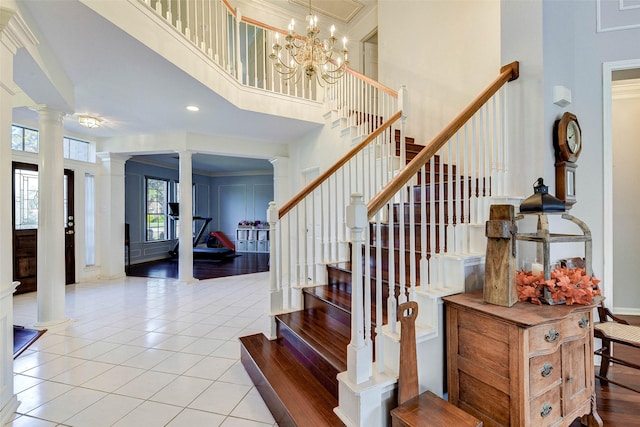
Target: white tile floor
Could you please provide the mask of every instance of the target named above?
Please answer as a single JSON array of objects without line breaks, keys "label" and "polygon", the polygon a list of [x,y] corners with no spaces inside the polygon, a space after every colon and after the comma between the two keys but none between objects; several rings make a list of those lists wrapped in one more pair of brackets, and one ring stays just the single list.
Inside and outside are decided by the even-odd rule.
[{"label": "white tile floor", "polygon": [[[8,426],[67,426],[88,427],[111,426],[260,427],[277,425],[241,364],[238,337],[259,332],[267,325],[265,317],[268,272],[200,281],[191,285],[181,285],[170,279],[129,278],[66,286],[66,314],[72,321],[50,329],[14,362],[14,388],[21,403],[14,419]],[[34,293],[14,296],[14,324],[30,327],[36,322],[37,302]]]}]

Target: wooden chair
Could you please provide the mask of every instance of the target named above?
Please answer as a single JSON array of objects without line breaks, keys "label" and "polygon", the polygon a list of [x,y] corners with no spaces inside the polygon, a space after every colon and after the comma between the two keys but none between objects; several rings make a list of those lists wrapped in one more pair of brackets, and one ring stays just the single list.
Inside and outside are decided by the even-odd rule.
[{"label": "wooden chair", "polygon": [[614,363],[636,369],[640,369],[640,365],[631,361],[620,358],[611,354],[611,345],[614,343],[638,349],[640,349],[640,326],[629,325],[628,322],[614,315],[601,303],[598,308],[600,323],[594,324],[594,337],[602,339],[602,347],[593,353],[602,357],[599,374],[594,375],[605,384],[608,382],[633,391],[640,393],[640,388],[635,387],[618,382],[607,377],[610,363]]}]

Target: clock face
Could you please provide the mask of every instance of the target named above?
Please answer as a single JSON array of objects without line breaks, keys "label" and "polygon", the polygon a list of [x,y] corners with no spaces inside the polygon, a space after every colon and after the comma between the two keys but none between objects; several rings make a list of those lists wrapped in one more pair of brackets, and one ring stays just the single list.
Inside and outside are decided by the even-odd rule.
[{"label": "clock face", "polygon": [[577,122],[572,120],[568,124],[566,133],[567,145],[570,151],[575,154],[580,150],[581,142],[581,137],[579,128]]}]

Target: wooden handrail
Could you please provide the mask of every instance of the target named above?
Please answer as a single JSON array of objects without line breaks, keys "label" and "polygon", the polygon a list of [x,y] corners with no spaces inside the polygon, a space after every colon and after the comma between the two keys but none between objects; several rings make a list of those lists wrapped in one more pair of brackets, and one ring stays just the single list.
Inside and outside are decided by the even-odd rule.
[{"label": "wooden handrail", "polygon": [[229,0],[222,0],[222,2],[227,8],[230,13],[235,17],[236,17],[236,11],[231,5],[228,1]]},{"label": "wooden handrail", "polygon": [[304,188],[279,209],[279,220],[285,215],[333,174],[355,156],[360,151],[402,116],[402,111],[398,111],[369,135],[360,143],[352,149],[336,163]]},{"label": "wooden handrail", "polygon": [[346,73],[350,74],[361,80],[375,88],[376,88],[384,92],[393,97],[398,98],[398,92],[394,90],[383,85],[377,81],[370,78],[361,73],[358,72],[348,67],[347,66]]},{"label": "wooden handrail", "polygon": [[519,74],[519,63],[516,61],[502,67],[499,76],[450,123],[435,137],[434,137],[426,147],[420,151],[418,155],[373,198],[367,205],[368,215],[369,219],[384,206],[420,169],[424,165],[454,136],[457,131],[461,129],[468,120],[505,84],[510,81],[517,79]]}]

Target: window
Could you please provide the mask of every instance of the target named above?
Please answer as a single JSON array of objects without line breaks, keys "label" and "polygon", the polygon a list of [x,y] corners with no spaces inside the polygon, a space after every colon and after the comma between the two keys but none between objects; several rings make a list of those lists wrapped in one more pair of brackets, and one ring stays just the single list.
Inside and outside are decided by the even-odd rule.
[{"label": "window", "polygon": [[95,177],[91,174],[87,173],[85,176],[85,266],[91,266],[95,265],[95,251],[96,253],[95,243]]},{"label": "window", "polygon": [[21,169],[16,168],[14,171],[15,193],[15,229],[19,230],[24,229],[37,229],[38,225],[38,174],[37,170]]},{"label": "window", "polygon": [[168,180],[152,178],[146,177],[146,219],[147,241],[159,241],[166,240],[167,236],[167,217],[166,213],[167,203],[167,196]]},{"label": "window", "polygon": [[89,160],[89,143],[82,141],[65,137],[63,141],[64,147],[64,158],[88,162]]},{"label": "window", "polygon": [[36,130],[21,127],[12,125],[12,150],[36,153],[39,151],[39,144],[38,131]]},{"label": "window", "polygon": [[[12,125],[12,150],[35,153],[39,153],[39,131],[26,128],[20,126]],[[63,141],[64,158],[74,160],[90,162],[90,143],[88,142],[65,137]]]}]

